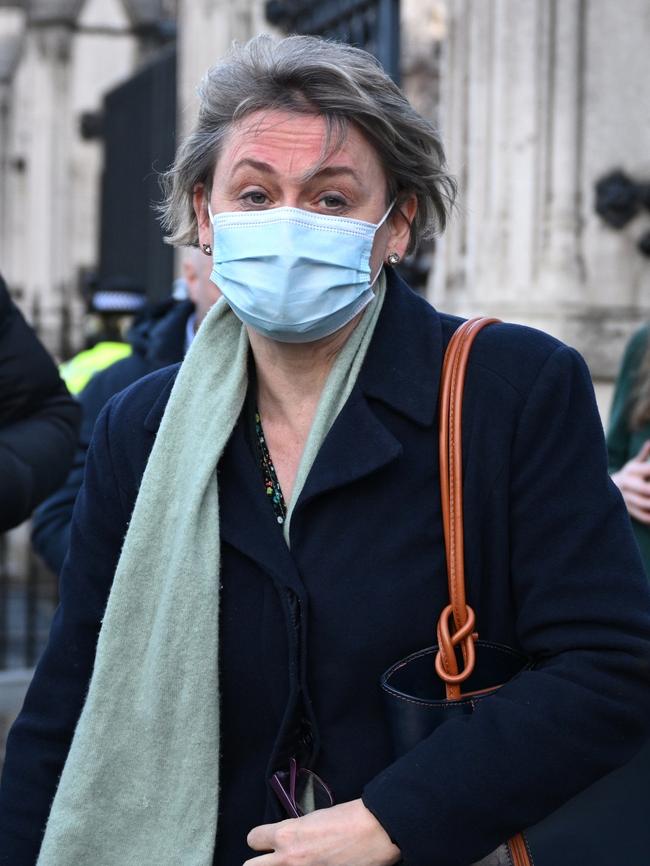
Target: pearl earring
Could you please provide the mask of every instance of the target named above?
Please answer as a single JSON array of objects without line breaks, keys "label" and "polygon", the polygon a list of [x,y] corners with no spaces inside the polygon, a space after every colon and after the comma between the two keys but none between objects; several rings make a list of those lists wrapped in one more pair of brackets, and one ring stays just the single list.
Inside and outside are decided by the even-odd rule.
[{"label": "pearl earring", "polygon": [[387,262],[391,265],[395,265],[399,263],[401,259],[400,255],[396,252],[393,252],[388,255]]}]

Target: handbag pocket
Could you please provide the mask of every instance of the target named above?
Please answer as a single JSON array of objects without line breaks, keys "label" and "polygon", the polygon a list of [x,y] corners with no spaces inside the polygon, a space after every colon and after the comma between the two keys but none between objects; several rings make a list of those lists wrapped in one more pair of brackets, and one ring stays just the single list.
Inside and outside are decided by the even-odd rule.
[{"label": "handbag pocket", "polygon": [[521,671],[531,667],[531,662],[526,656],[504,645],[480,640],[476,642],[477,663],[471,675],[464,685],[464,694],[460,700],[448,701],[445,694],[445,685],[435,674],[434,662],[438,651],[438,646],[427,647],[404,658],[392,665],[381,677],[380,684],[394,751],[396,758],[408,751],[429,735],[442,723],[452,717],[472,713],[477,702],[491,694]]}]

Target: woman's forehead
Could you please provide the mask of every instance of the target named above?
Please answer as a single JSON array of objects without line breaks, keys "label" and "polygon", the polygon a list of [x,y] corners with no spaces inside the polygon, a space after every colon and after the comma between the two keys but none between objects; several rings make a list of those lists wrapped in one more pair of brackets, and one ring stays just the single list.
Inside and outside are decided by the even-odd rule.
[{"label": "woman's forehead", "polygon": [[[379,160],[374,149],[359,130],[352,124],[347,124],[340,136],[336,128],[328,138],[328,123],[322,116],[302,114],[277,110],[254,112],[234,124],[225,142],[214,174],[230,174],[240,166],[256,162],[272,166],[277,172],[293,177],[308,176],[312,169],[343,165],[351,167],[362,177],[370,177],[378,172],[383,175]],[[333,145],[330,152],[323,158],[326,146]]]}]

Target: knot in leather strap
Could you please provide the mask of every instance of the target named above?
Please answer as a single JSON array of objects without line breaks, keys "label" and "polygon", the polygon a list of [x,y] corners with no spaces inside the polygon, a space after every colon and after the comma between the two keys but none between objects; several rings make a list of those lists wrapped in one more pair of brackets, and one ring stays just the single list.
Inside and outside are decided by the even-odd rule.
[{"label": "knot in leather strap", "polygon": [[[447,605],[442,612],[437,627],[437,633],[439,649],[435,659],[435,667],[438,675],[446,684],[458,684],[464,682],[471,674],[475,665],[475,641],[479,638],[474,630],[476,621],[474,610],[466,604],[466,619],[463,625],[452,634],[450,626],[453,620],[453,610],[452,605]],[[464,666],[459,672],[455,648],[460,645],[462,651]]]}]

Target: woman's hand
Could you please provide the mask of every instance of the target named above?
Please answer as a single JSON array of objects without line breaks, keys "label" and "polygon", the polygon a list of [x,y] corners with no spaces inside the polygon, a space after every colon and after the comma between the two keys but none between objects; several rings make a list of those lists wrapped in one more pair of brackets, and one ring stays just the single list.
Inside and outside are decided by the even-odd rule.
[{"label": "woman's hand", "polygon": [[650,463],[647,459],[650,455],[650,441],[646,441],[637,455],[629,461],[617,472],[612,475],[612,479],[621,492],[630,515],[643,524],[650,525]]},{"label": "woman's hand", "polygon": [[400,860],[400,850],[392,842],[380,823],[364,805],[360,798],[353,801],[318,810],[303,817],[255,827],[249,834],[247,840],[249,846],[256,851],[269,852],[245,862],[244,866],[337,866],[391,866]]}]

